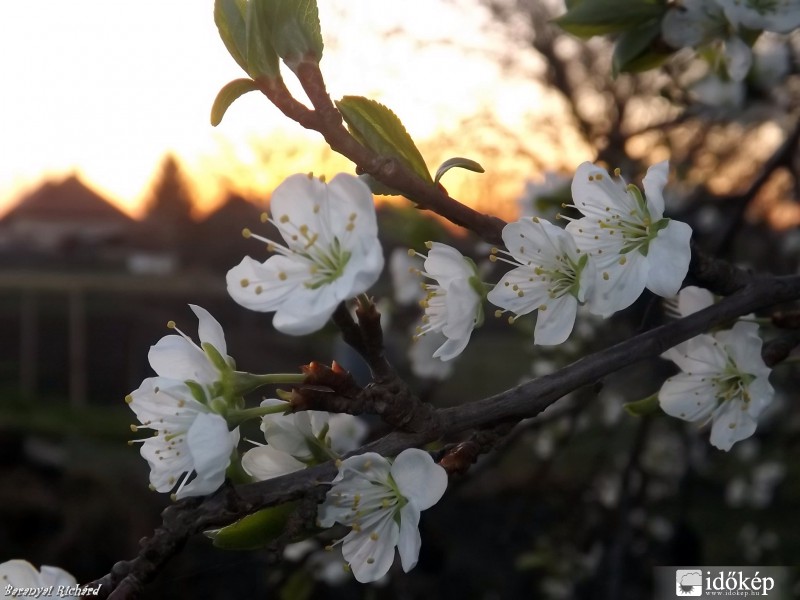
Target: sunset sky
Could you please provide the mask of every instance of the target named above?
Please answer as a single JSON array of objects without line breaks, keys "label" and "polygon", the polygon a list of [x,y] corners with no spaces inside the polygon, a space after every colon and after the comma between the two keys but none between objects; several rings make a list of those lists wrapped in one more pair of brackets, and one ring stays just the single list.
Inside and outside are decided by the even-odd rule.
[{"label": "sunset sky", "polygon": [[[288,173],[322,168],[308,163],[314,152],[282,156],[283,141],[293,150],[319,138],[286,119],[259,94],[249,94],[235,103],[217,129],[209,125],[209,109],[220,86],[244,74],[228,55],[213,24],[213,0],[145,0],[121,3],[101,0],[44,0],[5,4],[0,22],[0,75],[4,85],[0,180],[0,212],[44,177],[78,172],[93,186],[128,211],[135,213],[164,153],[176,152],[192,179],[198,199],[207,206],[218,200],[225,181],[236,180],[243,189],[270,190]],[[527,110],[536,110],[537,90],[525,82],[505,77],[490,57],[502,41],[482,9],[464,10],[463,4],[438,0],[408,0],[401,3],[370,0],[320,0],[320,13],[326,48],[322,66],[333,98],[348,94],[366,95],[387,104],[400,116],[416,140],[432,139],[441,128],[453,128],[460,118],[490,105],[512,124]],[[255,156],[253,140],[277,140],[266,168]],[[468,154],[468,148],[454,148],[452,154]]]}]

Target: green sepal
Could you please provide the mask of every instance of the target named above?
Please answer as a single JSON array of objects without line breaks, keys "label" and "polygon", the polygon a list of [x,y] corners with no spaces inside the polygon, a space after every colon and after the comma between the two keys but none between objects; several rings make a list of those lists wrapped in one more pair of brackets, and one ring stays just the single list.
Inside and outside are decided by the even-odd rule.
[{"label": "green sepal", "polygon": [[464,169],[479,173],[484,173],[485,169],[477,162],[471,159],[460,157],[453,157],[443,162],[437,170],[433,182],[438,183],[444,174],[449,170],[453,168],[464,168]]},{"label": "green sepal", "polygon": [[658,411],[660,407],[657,394],[655,394],[648,397],[632,402],[623,404],[623,408],[632,416],[641,417],[652,414]]},{"label": "green sepal", "polygon": [[245,20],[245,16],[247,9],[247,0],[215,0],[214,7],[214,20],[221,38],[229,53],[244,71],[248,72],[247,51],[247,28]]},{"label": "green sepal", "polygon": [[287,520],[296,508],[296,501],[260,510],[218,530],[204,532],[213,540],[213,545],[219,548],[230,550],[250,550],[262,548],[278,538],[285,528]]},{"label": "green sepal", "polygon": [[671,54],[660,50],[654,50],[654,43],[660,38],[661,30],[661,20],[654,20],[639,27],[623,32],[616,41],[612,61],[612,74],[614,78],[621,72],[641,72],[655,67],[661,64]]},{"label": "green sepal", "polygon": [[199,402],[203,404],[208,404],[208,398],[204,387],[198,383],[192,380],[188,380],[183,383],[188,387],[193,398]]},{"label": "green sepal", "polygon": [[373,100],[358,96],[346,96],[335,103],[348,126],[350,133],[362,144],[381,156],[397,158],[428,183],[433,182],[423,157],[398,117],[387,107]]},{"label": "green sepal", "polygon": [[316,0],[250,0],[262,2],[264,6],[264,14],[269,24],[270,38],[272,46],[278,54],[293,71],[297,63],[304,59],[310,58],[319,63],[323,53],[323,43]]},{"label": "green sepal", "polygon": [[207,342],[202,342],[201,347],[207,357],[214,367],[224,375],[226,373],[232,371],[232,366],[226,358],[222,356],[216,348],[211,344]]},{"label": "green sepal", "polygon": [[249,0],[247,4],[246,21],[246,50],[247,66],[245,70],[254,79],[265,77],[269,79],[278,79],[280,76],[279,57],[272,44],[268,7],[270,0]]},{"label": "green sepal", "polygon": [[569,33],[582,38],[590,38],[594,36],[620,32],[637,28],[652,20],[660,20],[667,9],[666,4],[657,0],[586,0],[574,5],[563,15],[553,20],[556,24]]},{"label": "green sepal", "polygon": [[211,125],[216,127],[222,120],[227,110],[233,102],[243,95],[249,92],[258,90],[258,85],[252,79],[244,78],[231,81],[222,88],[217,95],[212,106],[210,118]]}]

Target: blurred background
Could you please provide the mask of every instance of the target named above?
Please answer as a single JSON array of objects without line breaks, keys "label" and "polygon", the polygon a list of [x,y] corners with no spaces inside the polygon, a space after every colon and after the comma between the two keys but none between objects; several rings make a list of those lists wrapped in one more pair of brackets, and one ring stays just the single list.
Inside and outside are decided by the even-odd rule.
[{"label": "blurred background", "polygon": [[[216,35],[210,0],[145,1],[113,7],[99,0],[49,1],[5,6],[0,26],[0,76],[5,83],[0,155],[0,561],[16,558],[64,567],[82,581],[94,580],[137,552],[139,539],[151,533],[169,499],[147,491],[147,465],[127,443],[133,419],[122,398],[151,374],[146,355],[172,318],[187,335],[197,331],[187,303],[202,304],[221,322],[238,368],[260,372],[292,370],[311,360],[338,360],[363,379],[366,369],[342,345],[333,329],[300,339],[275,334],[270,316],[241,310],[225,293],[224,274],[246,254],[265,260],[263,245],[241,238],[244,226],[270,236],[259,220],[274,186],[295,171],[331,175],[353,168],[255,93],[236,101],[216,130],[208,124],[211,103],[221,85],[242,75]],[[443,182],[453,196],[504,219],[529,214],[553,219],[569,199],[570,175],[582,160],[601,161],[637,183],[650,164],[670,159],[667,215],[690,222],[701,248],[746,267],[781,274],[797,273],[800,254],[798,171],[800,38],[763,34],[754,48],[754,67],[745,82],[728,82],[709,62],[680,51],[658,70],[610,77],[610,43],[605,39],[577,40],[551,25],[563,3],[526,0],[413,0],[397,3],[351,0],[318,3],[326,48],[322,66],[333,98],[352,93],[381,101],[398,113],[432,168],[451,156],[468,156],[485,166],[486,174],[451,172]],[[312,545],[292,548],[281,565],[270,552],[219,552],[205,538],[194,539],[147,591],[152,598],[642,598],[650,596],[655,565],[800,565],[800,532],[795,514],[800,498],[800,414],[797,409],[798,370],[788,362],[772,373],[777,398],[752,437],[725,454],[708,445],[708,432],[659,414],[635,419],[621,405],[654,394],[674,367],[653,359],[572,394],[535,419],[522,423],[497,450],[452,484],[444,501],[423,515],[421,564],[408,576],[395,569],[381,584],[361,586],[341,577],[340,560]],[[388,352],[422,397],[438,406],[451,406],[496,393],[663,322],[659,301],[645,294],[633,308],[604,322],[582,314],[570,341],[552,350],[532,347],[533,319],[520,319],[513,328],[490,314],[463,356],[452,363],[432,363],[409,338],[419,317],[404,251],[432,239],[449,242],[476,259],[487,281],[497,280],[481,242],[397,198],[377,198],[388,269],[374,291],[385,317]]]}]

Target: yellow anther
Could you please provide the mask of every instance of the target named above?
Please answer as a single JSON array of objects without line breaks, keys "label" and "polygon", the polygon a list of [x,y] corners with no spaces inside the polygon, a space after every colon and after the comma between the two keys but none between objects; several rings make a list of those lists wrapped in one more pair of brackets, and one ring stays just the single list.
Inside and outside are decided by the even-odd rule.
[{"label": "yellow anther", "polygon": [[625,265],[627,261],[626,257],[624,256],[622,256],[619,260],[619,264],[621,265]]},{"label": "yellow anther", "polygon": [[288,215],[283,215],[279,218],[279,222],[282,223],[286,223],[290,220]]},{"label": "yellow anther", "polygon": [[286,280],[288,276],[286,272],[281,271],[280,273],[279,271],[278,277],[281,281],[285,281]]},{"label": "yellow anther", "polygon": [[124,401],[128,404],[132,403],[133,401],[133,399],[131,395],[126,395],[124,399]]},{"label": "yellow anther", "polygon": [[265,223],[269,220],[269,216],[268,213],[264,212],[263,211],[260,215],[260,219],[261,223]]},{"label": "yellow anther", "polygon": [[245,288],[249,286],[250,284],[249,280],[246,278],[244,278],[240,280],[240,283],[241,287]]},{"label": "yellow anther", "polygon": [[259,294],[263,293],[263,287],[260,285],[259,285],[255,287],[254,292],[257,295],[261,295]]},{"label": "yellow anther", "polygon": [[408,256],[412,257],[416,256],[416,251],[413,249],[409,248],[407,252],[408,254]]},{"label": "yellow anther", "polygon": [[252,233],[248,228],[244,228],[242,231],[242,235],[245,239],[249,239],[251,237]]},{"label": "yellow anther", "polygon": [[426,241],[425,244],[426,248],[431,249],[432,249],[433,243],[432,241]]},{"label": "yellow anther", "polygon": [[540,304],[538,308],[539,311],[546,311],[547,309],[547,305],[543,304]]},{"label": "yellow anther", "polygon": [[608,281],[610,277],[609,276],[608,272],[604,272],[603,275],[602,274],[604,280]]},{"label": "yellow anther", "polygon": [[170,329],[175,329],[176,327],[176,323],[172,320],[171,320],[167,322],[167,328]]},{"label": "yellow anther", "polygon": [[132,424],[130,426],[130,430],[135,433],[138,432],[138,428],[136,425]]}]

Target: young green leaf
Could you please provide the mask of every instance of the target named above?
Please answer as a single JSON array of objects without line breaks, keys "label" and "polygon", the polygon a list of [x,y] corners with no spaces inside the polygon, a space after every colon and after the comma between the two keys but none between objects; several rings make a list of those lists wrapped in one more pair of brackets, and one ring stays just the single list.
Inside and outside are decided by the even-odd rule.
[{"label": "young green leaf", "polygon": [[221,39],[234,60],[246,71],[248,70],[246,57],[247,53],[247,46],[245,16],[247,8],[246,0],[215,0],[214,9],[214,17]]},{"label": "young green leaf", "polygon": [[632,29],[621,34],[615,44],[612,62],[612,73],[614,77],[623,72],[637,72],[656,67],[668,57],[669,53],[653,49],[654,43],[660,36],[661,24],[660,20],[655,20],[638,28]]},{"label": "young green leaf", "polygon": [[653,19],[660,19],[666,10],[666,4],[657,0],[586,0],[574,5],[563,15],[553,21],[567,32],[582,38],[586,38],[633,29]]},{"label": "young green leaf", "polygon": [[246,22],[246,50],[247,66],[246,70],[253,79],[264,77],[275,79],[280,76],[278,55],[274,48],[271,37],[270,22],[268,11],[269,0],[251,0],[247,3]]},{"label": "young green leaf", "polygon": [[623,408],[632,416],[642,417],[656,412],[659,408],[658,394],[654,394],[643,399],[629,403],[623,404]]},{"label": "young green leaf", "polygon": [[474,172],[481,173],[485,172],[484,168],[477,162],[471,159],[460,157],[454,157],[443,162],[437,170],[433,182],[438,183],[444,174],[449,170],[453,168],[463,168]]},{"label": "young green leaf", "polygon": [[230,550],[249,550],[261,548],[273,541],[283,532],[288,518],[295,509],[296,503],[290,502],[281,505],[265,508],[243,518],[232,524],[212,532],[206,532],[207,536],[212,538],[214,546]]},{"label": "young green leaf", "polygon": [[421,154],[400,120],[389,108],[375,101],[359,96],[345,96],[336,103],[352,135],[361,143],[381,156],[398,158],[411,170],[429,183],[434,183]]},{"label": "young green leaf", "polygon": [[211,113],[211,124],[216,127],[222,120],[226,111],[234,101],[244,94],[258,89],[257,84],[251,79],[244,78],[231,81],[222,88],[217,95],[212,106]]},{"label": "young green leaf", "polygon": [[275,50],[292,70],[295,64],[304,58],[313,58],[317,63],[321,59],[323,51],[323,44],[316,0],[258,0],[264,3],[264,11],[269,23],[271,42]]}]

